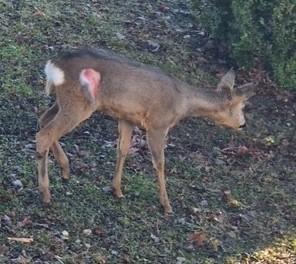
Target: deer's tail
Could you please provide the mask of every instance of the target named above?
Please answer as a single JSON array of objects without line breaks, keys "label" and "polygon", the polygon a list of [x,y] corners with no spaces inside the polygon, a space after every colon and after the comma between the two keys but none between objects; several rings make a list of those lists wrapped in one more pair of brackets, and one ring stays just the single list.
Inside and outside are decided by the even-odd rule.
[{"label": "deer's tail", "polygon": [[65,76],[64,71],[49,60],[46,64],[44,70],[44,71],[46,75],[46,80],[45,91],[47,95],[50,95],[56,85],[57,87],[65,82]]}]

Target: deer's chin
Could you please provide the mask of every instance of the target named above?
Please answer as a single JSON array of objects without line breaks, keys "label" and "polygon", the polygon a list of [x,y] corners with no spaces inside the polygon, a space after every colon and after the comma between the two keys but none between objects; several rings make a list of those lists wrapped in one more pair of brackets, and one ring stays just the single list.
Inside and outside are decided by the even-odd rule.
[{"label": "deer's chin", "polygon": [[234,126],[230,124],[224,123],[218,123],[216,124],[222,127],[231,129],[235,131],[238,131],[239,132],[243,130],[244,129],[238,126]]},{"label": "deer's chin", "polygon": [[239,126],[228,126],[235,131],[240,132],[244,129],[243,128]]},{"label": "deer's chin", "polygon": [[236,129],[238,128],[231,125],[230,124],[217,122],[216,125],[220,126],[221,127],[232,129]]}]

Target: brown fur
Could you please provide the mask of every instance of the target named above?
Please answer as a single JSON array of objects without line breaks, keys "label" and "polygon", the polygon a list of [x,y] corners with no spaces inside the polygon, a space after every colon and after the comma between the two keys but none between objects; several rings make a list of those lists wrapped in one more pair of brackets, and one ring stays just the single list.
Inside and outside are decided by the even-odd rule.
[{"label": "brown fur", "polygon": [[[47,157],[50,148],[61,167],[63,178],[69,179],[69,160],[58,142],[61,137],[73,129],[80,123],[89,118],[94,111],[102,111],[118,119],[119,140],[117,151],[117,160],[113,185],[115,195],[119,197],[123,196],[121,189],[121,180],[124,163],[129,147],[133,128],[137,125],[143,127],[147,133],[148,143],[152,156],[153,164],[157,172],[160,192],[160,201],[166,213],[172,212],[165,185],[165,160],[164,155],[165,139],[169,129],[182,119],[188,116],[207,117],[219,124],[237,129],[245,123],[242,110],[245,102],[251,94],[245,86],[243,92],[237,92],[233,90],[234,80],[234,74],[232,70],[223,77],[216,91],[208,91],[198,88],[194,88],[172,77],[166,75],[157,69],[130,61],[122,57],[114,55],[102,50],[79,50],[59,57],[51,61],[65,73],[65,82],[54,88],[52,83],[46,85],[52,85],[49,90],[54,90],[56,95],[56,103],[44,113],[40,119],[41,128],[36,137],[37,144],[38,174],[39,188],[45,203],[50,203],[50,196],[47,166]],[[99,94],[94,102],[90,102],[84,93],[79,81],[79,74],[85,68],[90,68],[100,73],[102,80]]]}]

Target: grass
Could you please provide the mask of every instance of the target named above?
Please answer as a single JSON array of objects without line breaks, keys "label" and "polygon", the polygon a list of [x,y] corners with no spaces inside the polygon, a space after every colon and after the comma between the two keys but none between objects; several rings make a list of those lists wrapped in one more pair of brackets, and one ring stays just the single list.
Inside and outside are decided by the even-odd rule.
[{"label": "grass", "polygon": [[[34,138],[37,131],[37,118],[53,100],[44,96],[44,80],[43,69],[45,61],[65,48],[81,46],[94,46],[113,49],[139,61],[155,65],[174,75],[197,85],[209,86],[218,80],[210,72],[211,67],[226,70],[202,51],[206,37],[199,35],[199,29],[192,25],[188,1],[127,1],[50,1],[37,0],[33,1],[0,1],[0,82],[1,88],[0,103],[0,219],[0,263],[90,263],[294,263],[296,255],[295,243],[295,210],[296,206],[295,189],[295,94],[274,91],[263,86],[246,110],[249,125],[245,132],[239,134],[229,130],[216,127],[203,120],[189,118],[171,131],[166,151],[168,182],[168,191],[175,213],[169,217],[164,216],[157,197],[157,188],[147,147],[140,147],[127,161],[123,183],[124,200],[115,200],[108,191],[115,165],[116,121],[98,113],[62,140],[65,149],[71,160],[71,180],[65,185],[59,176],[59,170],[54,160],[50,164],[50,175],[53,203],[49,209],[41,205],[36,185],[36,171]],[[34,242],[29,244],[8,241],[7,237],[33,237]],[[23,187],[18,191],[12,183],[17,179],[21,180]],[[158,51],[153,51],[148,40],[158,43],[160,47]],[[203,234],[192,239],[193,234]],[[65,237],[63,231],[67,231],[69,236]],[[225,198],[227,191],[231,196]]]}]

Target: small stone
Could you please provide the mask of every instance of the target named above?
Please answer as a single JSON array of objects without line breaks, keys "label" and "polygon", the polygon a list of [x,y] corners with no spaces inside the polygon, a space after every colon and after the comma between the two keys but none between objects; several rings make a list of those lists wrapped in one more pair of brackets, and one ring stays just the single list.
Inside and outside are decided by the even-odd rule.
[{"label": "small stone", "polygon": [[92,234],[92,230],[90,229],[84,229],[83,232],[84,235],[89,236]]},{"label": "small stone", "polygon": [[115,250],[111,250],[111,254],[117,256],[118,254],[119,253]]},{"label": "small stone", "polygon": [[118,32],[117,31],[116,36],[119,40],[124,40],[126,37],[122,34]]},{"label": "small stone", "polygon": [[160,242],[160,238],[156,236],[153,234],[150,235],[150,236],[153,240],[155,243],[159,243]]},{"label": "small stone", "polygon": [[69,232],[65,230],[63,230],[61,234],[61,238],[64,240],[68,240],[69,238]]},{"label": "small stone", "polygon": [[18,191],[22,190],[23,189],[23,185],[21,181],[19,180],[16,180],[12,181],[12,184],[14,188]]},{"label": "small stone", "polygon": [[215,159],[215,164],[218,165],[224,165],[225,163],[226,162],[220,159]]},{"label": "small stone", "polygon": [[176,261],[177,259],[176,264],[183,264],[186,260],[186,258],[182,257],[178,257],[177,256]]},{"label": "small stone", "polygon": [[28,144],[26,144],[25,147],[27,149],[35,149],[35,145],[30,143]]},{"label": "small stone", "polygon": [[3,225],[11,226],[12,225],[12,221],[10,217],[6,215],[4,215],[1,219],[1,223],[5,224]]},{"label": "small stone", "polygon": [[236,239],[237,236],[235,232],[234,231],[230,231],[226,234],[228,234],[228,236],[234,239]]},{"label": "small stone", "polygon": [[200,204],[202,205],[200,206],[207,207],[208,207],[208,203],[207,200],[202,200]]},{"label": "small stone", "polygon": [[139,16],[138,19],[142,21],[146,21],[146,18],[142,16]]},{"label": "small stone", "polygon": [[113,190],[114,189],[110,186],[106,186],[102,188],[103,192],[106,193],[111,193]]},{"label": "small stone", "polygon": [[150,48],[152,52],[157,52],[159,50],[160,46],[160,44],[154,41],[150,40],[147,41],[149,48]]},{"label": "small stone", "polygon": [[193,213],[196,214],[201,212],[200,208],[193,207],[191,208]]},{"label": "small stone", "polygon": [[186,219],[184,218],[179,218],[179,220],[178,218],[176,222],[180,224],[185,225],[186,221]]}]

